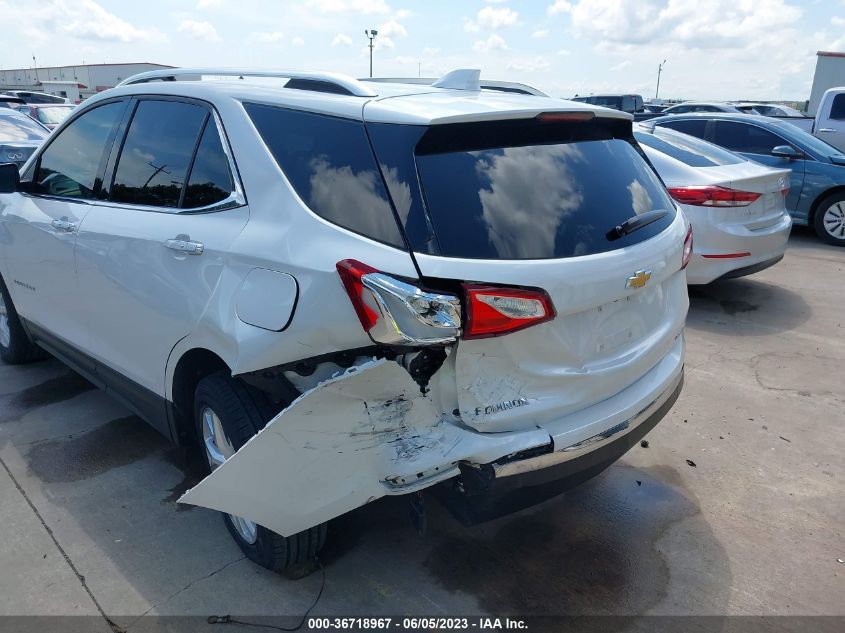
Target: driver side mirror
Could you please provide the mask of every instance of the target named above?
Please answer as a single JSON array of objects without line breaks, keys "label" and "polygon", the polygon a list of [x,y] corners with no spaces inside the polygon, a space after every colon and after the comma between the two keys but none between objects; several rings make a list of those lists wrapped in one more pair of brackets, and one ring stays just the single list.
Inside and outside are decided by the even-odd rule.
[{"label": "driver side mirror", "polygon": [[19,173],[18,166],[13,163],[2,163],[0,166],[0,194],[13,193],[19,190],[20,175]]},{"label": "driver side mirror", "polygon": [[779,157],[791,160],[803,158],[804,154],[798,150],[788,145],[781,145],[773,148],[770,153],[772,156]]}]

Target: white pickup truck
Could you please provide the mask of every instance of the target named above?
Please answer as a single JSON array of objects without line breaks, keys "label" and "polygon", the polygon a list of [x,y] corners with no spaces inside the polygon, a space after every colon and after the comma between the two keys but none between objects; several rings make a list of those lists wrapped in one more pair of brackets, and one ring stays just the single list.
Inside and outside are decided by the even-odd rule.
[{"label": "white pickup truck", "polygon": [[837,87],[826,90],[821,99],[815,117],[776,117],[807,131],[845,153],[845,87]]}]

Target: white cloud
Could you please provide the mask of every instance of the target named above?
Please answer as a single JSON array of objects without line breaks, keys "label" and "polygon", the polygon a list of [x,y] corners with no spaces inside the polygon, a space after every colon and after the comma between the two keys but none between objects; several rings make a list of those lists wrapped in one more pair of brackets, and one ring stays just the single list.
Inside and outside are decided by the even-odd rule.
[{"label": "white cloud", "polygon": [[279,31],[273,31],[269,32],[258,32],[253,34],[254,39],[261,43],[273,44],[281,42],[284,38],[284,34]]},{"label": "white cloud", "polygon": [[422,56],[434,56],[440,53],[442,49],[435,47],[424,47],[422,51]]},{"label": "white cloud", "polygon": [[831,20],[831,24],[835,26],[840,27],[845,26],[845,18],[838,16],[834,16]]},{"label": "white cloud", "polygon": [[305,6],[313,7],[322,13],[342,13],[351,12],[363,14],[385,14],[390,12],[390,6],[383,0],[308,0]]},{"label": "white cloud", "polygon": [[553,15],[561,13],[567,13],[571,11],[572,5],[569,1],[565,0],[556,0],[555,2],[547,7],[547,12],[549,15]]},{"label": "white cloud", "polygon": [[222,6],[222,0],[198,0],[196,6],[197,9],[201,10],[218,7]]},{"label": "white cloud", "polygon": [[506,7],[496,8],[491,6],[487,6],[478,11],[475,22],[468,18],[464,18],[464,30],[468,32],[477,32],[481,29],[495,30],[516,24],[518,19],[518,13]]},{"label": "white cloud", "polygon": [[623,61],[609,68],[612,71],[619,71],[627,68],[631,66],[632,62],[629,60],[623,60]]},{"label": "white cloud", "polygon": [[571,51],[570,51],[566,49],[560,49],[556,51],[556,54],[560,56],[567,56],[571,55]]},{"label": "white cloud", "polygon": [[[158,31],[141,29],[111,13],[92,0],[83,0],[80,7],[70,7],[61,2],[54,3],[48,7],[48,13],[53,13],[52,18],[61,25],[60,30],[79,38],[88,39],[122,41],[126,43],[145,40],[161,39],[161,35]],[[52,20],[45,20],[45,25],[49,25]],[[38,13],[39,17],[47,17]]]},{"label": "white cloud", "polygon": [[353,42],[351,38],[345,34],[339,33],[334,38],[331,43],[331,46],[340,46],[338,45],[347,46],[351,46]]},{"label": "white cloud", "polygon": [[543,56],[537,56],[532,58],[517,60],[511,60],[506,67],[507,70],[513,70],[519,72],[536,72],[546,70],[551,66],[550,62]]},{"label": "white cloud", "polygon": [[405,27],[395,19],[392,19],[378,26],[379,37],[384,36],[399,36],[406,37],[408,34]]},{"label": "white cloud", "polygon": [[195,39],[211,42],[217,42],[221,39],[214,26],[210,23],[206,21],[199,21],[188,19],[182,20],[177,28],[178,32],[186,33]]},{"label": "white cloud", "polygon": [[531,38],[536,39],[541,39],[545,38],[549,35],[549,31],[546,29],[535,30],[531,35]]},{"label": "white cloud", "polygon": [[292,45],[296,47],[300,47],[305,45],[305,40],[301,37],[294,37],[291,42]]},{"label": "white cloud", "polygon": [[508,47],[506,42],[502,37],[495,33],[493,33],[485,40],[476,41],[473,46],[473,50],[477,52],[486,53],[498,50],[507,50]]},{"label": "white cloud", "polygon": [[477,17],[478,24],[482,27],[495,30],[505,26],[510,26],[516,23],[518,17],[518,13],[506,7],[496,8],[488,6],[483,8],[478,12]]},{"label": "white cloud", "polygon": [[752,41],[762,38],[773,39],[774,31],[792,26],[803,13],[798,7],[786,4],[785,0],[759,0],[752,2],[729,0],[711,0],[707,2],[679,2],[672,0],[638,0],[634,3],[605,0],[580,0],[569,8],[574,31],[582,36],[622,44],[664,43],[671,42],[698,48],[747,48]]}]

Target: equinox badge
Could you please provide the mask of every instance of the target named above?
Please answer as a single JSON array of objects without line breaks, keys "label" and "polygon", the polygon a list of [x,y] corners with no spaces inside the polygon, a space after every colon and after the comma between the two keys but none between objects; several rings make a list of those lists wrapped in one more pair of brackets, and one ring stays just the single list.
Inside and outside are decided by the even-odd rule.
[{"label": "equinox badge", "polygon": [[652,270],[648,269],[649,270],[638,270],[626,280],[626,288],[641,288],[645,286],[652,275]]}]

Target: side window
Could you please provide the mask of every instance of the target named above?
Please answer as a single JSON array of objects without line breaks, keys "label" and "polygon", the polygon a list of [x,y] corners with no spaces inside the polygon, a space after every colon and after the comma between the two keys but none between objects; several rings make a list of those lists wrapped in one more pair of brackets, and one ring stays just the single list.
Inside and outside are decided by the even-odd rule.
[{"label": "side window", "polygon": [[633,112],[635,109],[635,102],[632,96],[626,95],[622,97],[621,110],[627,112]]},{"label": "side window", "polygon": [[790,145],[786,141],[762,128],[752,125],[728,121],[714,121],[712,131],[712,142],[733,151],[760,154],[769,154],[774,147],[781,145]]},{"label": "side window", "polygon": [[835,96],[831,104],[830,119],[839,120],[845,120],[845,93],[840,93]]},{"label": "side window", "polygon": [[183,102],[159,100],[141,100],[138,105],[131,122],[118,160],[110,196],[111,201],[165,207],[177,207],[200,132],[209,113],[204,107]]},{"label": "side window", "polygon": [[671,113],[686,113],[690,111],[691,110],[691,106],[684,105],[681,105],[671,108]]},{"label": "side window", "polygon": [[34,180],[36,191],[51,195],[88,199],[93,198],[98,184],[98,172],[112,132],[118,123],[126,105],[125,102],[113,102],[95,108],[81,115],[53,139],[40,157]]},{"label": "side window", "polygon": [[668,119],[667,121],[659,123],[660,125],[674,130],[700,138],[704,139],[707,123],[707,119],[698,119],[678,120]]},{"label": "side window", "polygon": [[224,200],[230,195],[234,188],[228,162],[217,127],[213,118],[209,117],[190,172],[182,206],[184,208],[195,208],[208,206]]},{"label": "side window", "polygon": [[244,107],[275,160],[303,202],[315,213],[330,222],[371,238],[401,248],[405,246],[363,124],[358,121],[257,104],[245,103]]}]

